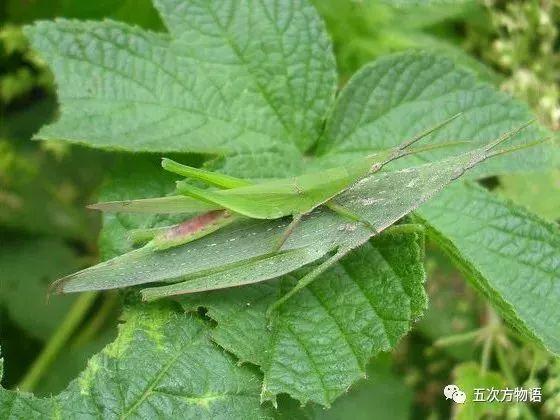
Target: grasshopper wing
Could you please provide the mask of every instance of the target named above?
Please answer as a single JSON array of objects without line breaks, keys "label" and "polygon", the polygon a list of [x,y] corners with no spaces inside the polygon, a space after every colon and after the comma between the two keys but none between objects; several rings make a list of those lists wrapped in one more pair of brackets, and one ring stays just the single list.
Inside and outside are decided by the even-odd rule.
[{"label": "grasshopper wing", "polygon": [[206,201],[202,201],[182,195],[172,196],[153,198],[131,200],[102,202],[94,204],[88,206],[88,208],[100,210],[107,212],[146,213],[160,213],[164,214],[181,213],[201,213],[221,209],[221,206]]}]

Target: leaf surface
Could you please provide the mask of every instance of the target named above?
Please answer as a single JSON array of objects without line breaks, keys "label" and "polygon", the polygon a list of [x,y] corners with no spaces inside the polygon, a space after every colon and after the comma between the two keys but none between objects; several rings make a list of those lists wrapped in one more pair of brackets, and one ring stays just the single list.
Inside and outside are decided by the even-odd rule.
[{"label": "leaf surface", "polygon": [[472,283],[500,312],[517,330],[536,340],[553,353],[560,354],[560,337],[558,331],[560,319],[557,303],[560,298],[560,231],[558,227],[474,185],[457,184],[444,191],[439,197],[423,206],[418,213],[429,227],[432,235],[463,270]]},{"label": "leaf surface", "polygon": [[42,129],[37,137],[44,139],[59,139],[111,149],[166,152],[174,151],[225,154],[269,150],[274,146],[307,150],[317,138],[324,118],[334,98],[336,75],[331,47],[322,22],[311,5],[302,0],[283,2],[272,0],[256,1],[158,0],[155,4],[170,34],[153,33],[116,22],[82,22],[67,20],[39,23],[27,29],[33,45],[51,65],[58,83],[62,114],[60,121]]},{"label": "leaf surface", "polygon": [[[265,406],[261,406],[259,397],[260,387],[259,376],[250,368],[237,366],[231,357],[210,342],[208,326],[191,316],[177,313],[168,307],[164,308],[153,306],[130,310],[116,340],[89,361],[86,370],[61,393],[51,398],[36,398],[31,395],[0,389],[0,416],[4,419],[29,418],[132,418],[175,417],[180,413],[181,418],[241,418],[254,419],[271,418],[271,412]],[[138,375],[131,375],[131,372],[142,372]]]},{"label": "leaf surface", "polygon": [[[367,65],[355,74],[338,97],[335,108],[327,123],[326,129],[318,144],[317,152],[323,165],[343,162],[400,144],[405,139],[412,138],[429,127],[433,127],[450,116],[461,112],[460,117],[430,135],[423,143],[432,144],[454,141],[467,141],[477,145],[484,144],[534,118],[527,106],[494,89],[491,85],[477,81],[471,73],[458,68],[448,59],[423,52],[410,52],[387,56]],[[468,176],[477,177],[552,167],[560,162],[559,148],[547,144],[497,158],[485,163]],[[547,137],[551,134],[537,125],[532,125],[517,135],[510,144],[520,144]],[[421,155],[422,159],[436,160],[442,157],[441,151],[435,151]],[[409,160],[419,159],[413,156]]]},{"label": "leaf surface", "polygon": [[303,402],[310,400],[328,406],[354,382],[365,375],[365,368],[371,357],[394,346],[422,313],[427,303],[423,288],[424,274],[422,263],[423,237],[416,234],[395,234],[377,238],[346,257],[319,279],[284,305],[270,331],[264,314],[268,306],[289,289],[308,269],[301,270],[281,279],[261,285],[198,294],[182,297],[181,301],[188,310],[201,306],[209,309],[208,315],[219,323],[212,333],[213,339],[221,346],[234,353],[242,361],[259,365],[264,373],[263,398],[272,400],[277,393],[288,393]]},{"label": "leaf surface", "polygon": [[547,172],[539,172],[533,173],[530,177],[520,174],[516,174],[500,177],[499,181],[498,192],[504,196],[525,207],[531,211],[548,220],[553,221],[560,220],[560,169],[554,169]]},{"label": "leaf surface", "polygon": [[326,410],[320,406],[308,404],[304,407],[300,407],[292,400],[283,399],[279,401],[280,420],[338,420],[351,417],[356,420],[369,420],[373,417],[389,420],[399,420],[408,416],[412,406],[412,392],[405,384],[403,380],[394,373],[388,355],[385,356],[379,356],[371,362],[367,369],[367,379],[359,381],[344,395],[337,399],[330,409]]}]

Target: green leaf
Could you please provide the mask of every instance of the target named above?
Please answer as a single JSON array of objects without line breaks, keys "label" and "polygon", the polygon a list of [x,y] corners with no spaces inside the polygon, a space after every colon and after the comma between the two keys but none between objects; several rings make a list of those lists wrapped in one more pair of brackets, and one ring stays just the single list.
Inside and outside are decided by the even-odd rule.
[{"label": "green leaf", "polygon": [[457,21],[467,20],[467,16],[478,10],[477,2],[471,0],[459,5],[454,2],[446,5],[429,3],[399,5],[394,2],[333,0],[327,1],[316,0],[312,2],[326,22],[328,31],[333,40],[339,71],[344,82],[358,69],[382,55],[413,49],[422,49],[451,58],[455,63],[472,71],[485,80],[495,80],[499,77],[489,68],[466,52],[459,46],[462,39],[457,36],[456,27]]},{"label": "green leaf", "polygon": [[[335,108],[327,123],[326,130],[318,145],[317,152],[325,164],[345,162],[360,156],[400,144],[404,139],[411,138],[428,127],[432,127],[455,113],[462,112],[461,116],[424,140],[425,145],[459,140],[481,145],[534,118],[527,106],[497,91],[490,85],[480,82],[469,72],[459,69],[448,59],[420,52],[412,52],[386,56],[365,67],[354,76],[338,97]],[[552,167],[560,162],[560,153],[558,147],[544,145],[490,160],[473,171],[469,176],[477,177]],[[534,124],[517,135],[511,144],[520,144],[547,137],[550,133]],[[433,152],[428,155],[422,154],[423,158],[438,159],[442,152]]]},{"label": "green leaf", "polygon": [[327,410],[317,405],[308,405],[301,407],[292,400],[283,399],[279,401],[280,420],[341,420],[351,418],[355,420],[369,420],[373,418],[381,418],[385,420],[400,420],[409,416],[412,404],[412,392],[405,384],[402,379],[392,372],[392,368],[389,357],[379,356],[370,363],[367,369],[367,379],[360,381],[345,394],[335,401],[331,408]]},{"label": "green leaf", "polygon": [[[46,297],[51,282],[62,275],[72,272],[81,266],[80,261],[73,251],[61,241],[56,239],[10,240],[3,238],[0,253],[0,270],[2,277],[0,284],[0,303],[6,310],[9,317],[27,332],[34,337],[45,340],[54,332],[59,324],[64,318],[75,298],[70,296],[53,296],[48,303]],[[32,307],[33,311],[28,310]]]},{"label": "green leaf", "polygon": [[274,145],[287,149],[307,150],[318,137],[325,116],[334,98],[336,75],[331,47],[323,26],[314,9],[306,1],[296,0],[286,3],[276,1],[252,2],[192,0],[187,2],[174,0],[159,0],[156,5],[170,33],[158,34],[110,21],[91,23],[63,20],[39,23],[26,29],[34,46],[51,65],[58,83],[62,114],[60,121],[42,129],[37,137],[44,139],[59,139],[112,149],[166,152],[177,151],[222,154],[245,153],[270,150]]},{"label": "green leaf", "polygon": [[560,314],[557,309],[557,303],[560,298],[560,232],[558,227],[474,185],[457,184],[447,189],[436,199],[421,207],[419,213],[430,229],[431,235],[456,262],[475,286],[499,311],[512,326],[529,337],[536,340],[553,353],[560,354],[560,337],[558,333]]},{"label": "green leaf", "polygon": [[188,310],[201,306],[208,308],[208,315],[218,323],[212,333],[213,341],[232,352],[242,361],[259,365],[264,373],[263,398],[273,399],[276,394],[287,393],[303,402],[312,401],[328,406],[358,379],[364,377],[369,359],[380,352],[389,350],[411,328],[411,324],[421,315],[427,303],[423,287],[423,238],[415,234],[395,234],[377,238],[346,257],[319,279],[284,305],[271,330],[267,329],[267,322],[264,314],[268,306],[293,285],[295,279],[305,273],[308,268],[281,279],[261,285],[192,295],[180,299]]},{"label": "green leaf", "polygon": [[85,19],[100,19],[108,17],[112,17],[122,21],[137,24],[143,27],[159,29],[163,26],[150,0],[105,0],[93,2],[85,2],[78,0],[35,0],[31,3],[23,3],[18,0],[7,0],[6,12],[9,22],[25,23],[41,19],[51,19],[57,17],[61,17]]},{"label": "green leaf", "polygon": [[[0,389],[0,417],[5,419],[16,418],[118,418],[136,417],[143,418],[167,418],[179,415],[183,418],[244,418],[251,419],[272,418],[270,408],[260,405],[259,393],[260,383],[259,377],[251,368],[237,366],[232,358],[210,342],[208,326],[191,316],[174,312],[170,308],[151,305],[135,310],[130,310],[116,340],[88,362],[87,369],[61,393],[53,397],[40,399],[31,395]],[[134,371],[142,374],[131,375]]]}]

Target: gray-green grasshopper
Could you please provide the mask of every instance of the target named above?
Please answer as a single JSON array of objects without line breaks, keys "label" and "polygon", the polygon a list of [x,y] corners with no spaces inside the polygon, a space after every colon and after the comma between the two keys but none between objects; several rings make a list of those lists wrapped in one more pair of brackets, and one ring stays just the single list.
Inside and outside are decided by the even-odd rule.
[{"label": "gray-green grasshopper", "polygon": [[[65,292],[109,288],[151,282],[171,281],[175,284],[147,289],[141,293],[148,300],[165,296],[202,291],[262,281],[288,272],[301,265],[309,263],[334,250],[335,254],[302,278],[294,288],[277,302],[272,308],[276,307],[313,280],[321,273],[348,252],[372,236],[385,229],[404,215],[413,210],[466,171],[478,163],[490,157],[533,145],[534,143],[502,150],[495,150],[496,146],[510,138],[527,125],[526,124],[481,147],[437,164],[429,164],[412,179],[412,173],[405,170],[383,175],[367,175],[333,198],[328,208],[365,226],[365,232],[353,240],[351,235],[314,253],[307,251],[307,245],[290,243],[286,250],[257,251],[254,257],[244,257],[240,260],[233,259],[230,263],[224,262],[223,267],[209,268],[179,270],[174,268],[172,274],[158,274],[158,252],[156,247],[144,247],[144,253],[120,257],[70,276],[57,283],[58,289]],[[427,186],[416,189],[405,204],[400,198],[396,200],[397,207],[372,206],[379,198],[372,195],[387,194],[387,184],[397,185],[400,181],[422,182],[421,174]],[[213,213],[228,211],[211,200],[204,201],[185,196],[188,201],[198,206],[204,213],[186,222],[193,225],[186,229],[190,235],[209,228],[219,217]],[[245,188],[238,183],[245,181],[219,175],[217,179],[224,186],[239,185],[228,189]],[[133,201],[128,205],[123,202],[101,204],[112,209],[138,207],[138,201]],[[171,212],[186,208],[173,201],[178,199],[166,197],[154,200],[162,202],[168,200],[171,204],[166,208]],[[361,207],[341,199],[357,195]],[[175,259],[177,253],[164,251],[161,260]],[[269,267],[272,260],[285,265],[282,269],[273,270]],[[143,258],[152,260],[141,271],[136,268]],[[391,191],[385,202],[398,198],[399,192]],[[203,170],[196,179],[217,175]],[[383,185],[382,192],[374,189],[377,177]],[[180,166],[181,171],[201,171],[198,169]],[[147,200],[149,210],[155,210],[154,201]],[[131,271],[126,267],[129,262],[134,265],[135,269]],[[139,211],[146,211],[146,206],[140,202]],[[251,269],[243,271],[245,265]],[[189,265],[188,260],[180,263]],[[189,271],[190,275],[180,275]]]}]

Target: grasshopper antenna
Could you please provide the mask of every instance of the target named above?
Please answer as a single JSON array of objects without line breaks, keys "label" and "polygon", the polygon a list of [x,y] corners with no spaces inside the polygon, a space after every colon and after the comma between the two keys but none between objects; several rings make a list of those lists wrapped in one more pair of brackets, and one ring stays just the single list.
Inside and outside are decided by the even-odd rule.
[{"label": "grasshopper antenna", "polygon": [[[532,119],[518,127],[505,133],[501,136],[495,140],[487,144],[484,148],[484,152],[489,152],[497,146],[502,143],[510,139],[515,136],[520,132],[535,122],[537,120]],[[493,156],[493,154],[490,155]]]},{"label": "grasshopper antenna", "polygon": [[534,146],[548,140],[548,138],[504,149],[496,150],[492,150],[497,146],[512,138],[528,126],[535,122],[535,120],[531,120],[514,129],[507,132],[479,149],[480,152],[475,156],[474,156],[467,169],[471,168],[476,164],[492,157],[520,150]]},{"label": "grasshopper antenna", "polygon": [[441,128],[450,123],[457,118],[463,114],[460,112],[451,117],[419,134],[407,141],[398,146],[397,149],[398,151],[402,151],[415,143],[436,131]]},{"label": "grasshopper antenna", "polygon": [[509,153],[522,150],[536,146],[547,142],[553,139],[555,137],[552,136],[524,144],[494,151],[487,156],[492,157]]}]

